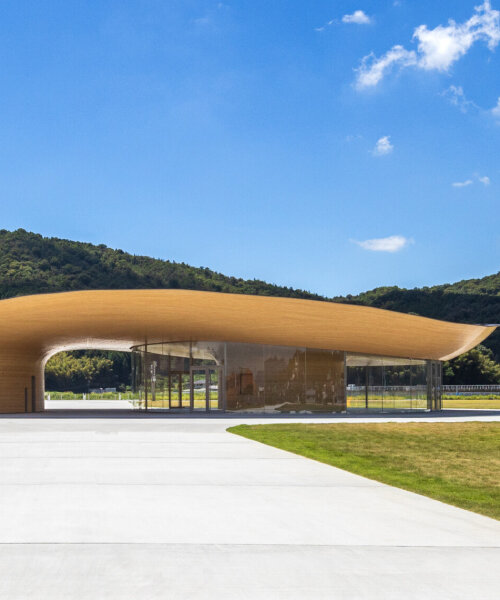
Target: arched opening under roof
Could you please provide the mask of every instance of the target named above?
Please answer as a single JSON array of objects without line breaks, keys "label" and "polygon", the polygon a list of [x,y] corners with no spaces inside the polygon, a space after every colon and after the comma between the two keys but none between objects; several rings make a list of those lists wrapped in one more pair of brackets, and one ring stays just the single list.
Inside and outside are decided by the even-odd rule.
[{"label": "arched opening under roof", "polygon": [[132,353],[113,350],[81,349],[77,350],[64,350],[52,355],[45,363],[44,374],[44,410],[83,410],[87,409],[98,410],[129,410],[135,406],[137,397],[131,387],[131,361]]}]

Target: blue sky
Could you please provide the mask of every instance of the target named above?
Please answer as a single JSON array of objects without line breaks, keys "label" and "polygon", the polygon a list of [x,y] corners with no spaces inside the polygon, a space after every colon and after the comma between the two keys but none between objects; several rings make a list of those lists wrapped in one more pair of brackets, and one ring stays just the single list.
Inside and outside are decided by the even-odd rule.
[{"label": "blue sky", "polygon": [[209,267],[229,275],[261,279],[329,295],[355,293],[381,285],[421,286],[479,277],[498,271],[500,252],[500,0],[480,4],[480,0],[323,1],[265,0],[101,0],[95,3],[72,0],[4,0],[0,7],[0,227],[11,229],[20,227],[46,235],[104,244],[127,251]]}]

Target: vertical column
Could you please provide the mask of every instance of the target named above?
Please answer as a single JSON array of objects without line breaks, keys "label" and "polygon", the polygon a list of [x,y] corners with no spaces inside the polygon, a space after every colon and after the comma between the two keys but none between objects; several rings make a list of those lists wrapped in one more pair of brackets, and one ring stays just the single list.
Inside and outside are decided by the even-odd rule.
[{"label": "vertical column", "polygon": [[438,395],[437,410],[442,410],[442,369],[443,365],[442,361],[438,361]]},{"label": "vertical column", "polygon": [[365,371],[365,409],[367,410],[369,406],[369,397],[368,393],[369,387],[369,368],[371,368],[367,365],[364,367]]},{"label": "vertical column", "polygon": [[149,410],[148,409],[148,381],[149,375],[148,371],[147,348],[147,340],[145,343],[144,349],[143,372],[144,389],[145,399],[145,411]]},{"label": "vertical column", "polygon": [[33,353],[31,348],[17,348],[13,346],[7,347],[0,347],[0,413],[18,413],[42,411],[44,407],[43,357],[37,352]]},{"label": "vertical column", "polygon": [[429,359],[426,362],[426,376],[427,398],[427,410],[433,410],[432,403],[432,363]]},{"label": "vertical column", "polygon": [[426,373],[427,371],[427,389],[428,409],[435,411],[441,410],[441,389],[442,367],[442,363],[439,361],[433,361],[429,360],[427,363]]},{"label": "vertical column", "polygon": [[31,379],[31,412],[36,412],[36,376],[32,374]]},{"label": "vertical column", "polygon": [[211,408],[210,403],[211,402],[210,395],[211,376],[211,372],[209,368],[205,368],[205,410],[209,412]]},{"label": "vertical column", "polygon": [[343,375],[344,379],[343,386],[344,390],[345,412],[349,411],[348,410],[347,401],[348,401],[347,388],[348,383],[347,376],[347,352],[343,352]]},{"label": "vertical column", "polygon": [[432,404],[432,410],[437,411],[441,410],[441,391],[442,369],[442,363],[439,361],[432,361],[432,397],[433,395]]},{"label": "vertical column", "polygon": [[171,363],[171,356],[169,353],[168,358],[168,405],[170,410],[172,408],[171,403],[172,382]]}]

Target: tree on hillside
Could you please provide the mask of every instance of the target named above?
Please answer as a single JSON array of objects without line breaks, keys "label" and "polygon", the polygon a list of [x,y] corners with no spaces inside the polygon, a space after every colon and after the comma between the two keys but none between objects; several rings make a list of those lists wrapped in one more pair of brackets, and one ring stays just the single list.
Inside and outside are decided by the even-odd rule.
[{"label": "tree on hillside", "polygon": [[493,360],[493,351],[481,345],[450,361],[445,362],[443,366],[443,384],[452,385],[500,384],[500,365]]},{"label": "tree on hillside", "polygon": [[67,352],[60,352],[54,356],[48,361],[45,369],[46,381],[46,389],[52,391],[64,391],[87,392],[92,384],[100,387],[103,381],[110,380],[113,376],[113,361],[105,356],[91,356],[84,354],[81,356],[75,356],[75,353]]}]

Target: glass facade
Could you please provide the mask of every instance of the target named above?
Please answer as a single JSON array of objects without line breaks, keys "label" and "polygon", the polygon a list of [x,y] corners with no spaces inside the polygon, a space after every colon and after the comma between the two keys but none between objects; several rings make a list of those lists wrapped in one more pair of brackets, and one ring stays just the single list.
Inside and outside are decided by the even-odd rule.
[{"label": "glass facade", "polygon": [[357,354],[346,354],[346,380],[347,384],[346,395],[347,410],[354,412],[364,411],[375,412],[385,412],[427,410],[441,410],[441,363],[437,361],[356,355]]},{"label": "glass facade", "polygon": [[134,347],[132,354],[133,385],[140,398],[136,408],[169,411],[219,411],[269,413],[275,414],[290,413],[375,412],[439,410],[441,406],[441,362],[360,355],[331,350],[225,342],[170,342]]}]

